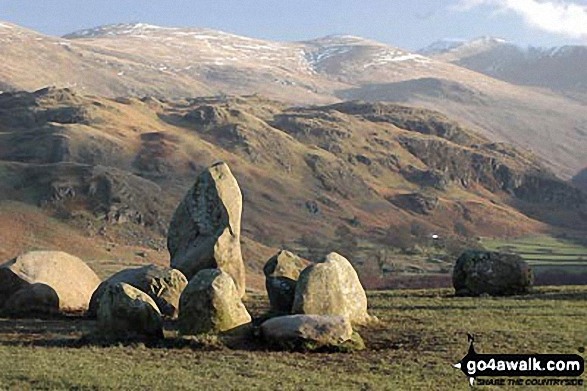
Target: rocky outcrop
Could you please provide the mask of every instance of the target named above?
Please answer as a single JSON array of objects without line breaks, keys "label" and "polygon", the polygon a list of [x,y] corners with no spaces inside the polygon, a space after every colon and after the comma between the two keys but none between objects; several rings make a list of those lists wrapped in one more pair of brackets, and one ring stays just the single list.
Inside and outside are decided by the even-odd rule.
[{"label": "rocky outcrop", "polygon": [[467,251],[458,258],[453,271],[453,285],[458,296],[477,296],[483,294],[498,296],[524,293],[528,291],[533,281],[533,273],[528,264],[519,255],[480,251]]},{"label": "rocky outcrop", "polygon": [[423,134],[436,136],[449,140],[458,144],[466,145],[478,139],[476,137],[465,130],[456,122],[449,119],[441,113],[435,111],[419,108],[376,102],[349,101],[328,106],[328,108],[336,110],[343,113],[362,117],[367,120],[373,122],[377,122],[390,123],[400,128]]},{"label": "rocky outcrop", "polygon": [[360,197],[360,196],[371,195],[373,191],[370,187],[353,168],[344,163],[341,159],[329,155],[312,153],[305,156],[305,161],[308,166],[325,191],[335,193],[345,198]]},{"label": "rocky outcrop", "polygon": [[399,136],[399,142],[405,149],[432,169],[442,171],[447,179],[459,184],[465,188],[470,188],[475,182],[492,192],[504,192],[526,202],[546,204],[556,206],[563,204],[570,208],[577,209],[583,207],[587,204],[587,196],[578,189],[543,169],[539,165],[519,152],[515,161],[511,159],[511,151],[502,152],[491,149],[466,149],[440,139]]},{"label": "rocky outcrop", "polygon": [[0,308],[7,304],[13,307],[17,307],[19,313],[50,312],[57,310],[64,312],[71,312],[86,311],[92,294],[96,288],[100,284],[100,280],[91,268],[78,258],[63,252],[55,251],[33,251],[22,255],[0,266]]},{"label": "rocky outcrop", "polygon": [[296,288],[292,312],[296,314],[329,315],[339,315],[347,318],[354,324],[366,324],[372,319],[367,312],[367,297],[356,272],[348,260],[337,253],[330,253],[321,262],[311,265],[300,274]]},{"label": "rocky outcrop", "polygon": [[242,195],[238,184],[226,163],[221,162],[213,165],[204,171],[176,209],[169,228],[168,239],[168,247],[171,257],[171,266],[183,272],[188,280],[202,269],[218,268],[228,273],[234,279],[239,297],[243,296],[245,292],[245,276],[244,265],[241,252],[240,237],[242,205]]},{"label": "rocky outcrop", "polygon": [[180,297],[180,305],[178,321],[179,331],[185,335],[195,335],[209,333],[219,333],[231,331],[251,323],[251,317],[241,300],[233,280],[229,274],[219,269],[205,269],[200,271],[192,278]]},{"label": "rocky outcrop", "polygon": [[30,194],[31,201],[46,208],[70,213],[83,210],[92,214],[98,219],[113,224],[133,223],[151,228],[160,232],[167,231],[163,216],[167,206],[161,188],[151,181],[121,170],[110,167],[97,166],[69,163],[33,165],[24,166],[20,165],[12,166],[21,181],[19,185],[19,191]]},{"label": "rocky outcrop", "polygon": [[147,294],[125,283],[115,283],[106,285],[100,301],[97,316],[99,333],[112,338],[120,339],[140,337],[151,338],[163,338],[163,324],[160,312],[155,303]]},{"label": "rocky outcrop", "polygon": [[438,197],[425,195],[420,193],[411,193],[409,194],[402,194],[387,198],[389,202],[400,208],[423,215],[430,215],[440,204]]},{"label": "rocky outcrop", "polygon": [[307,265],[296,255],[286,250],[282,250],[268,260],[263,269],[266,281],[266,287],[272,311],[278,313],[290,313],[292,308],[295,295],[295,290],[297,281],[300,274]]},{"label": "rocky outcrop", "polygon": [[162,315],[173,318],[177,316],[178,312],[180,295],[186,286],[188,282],[186,278],[180,271],[163,266],[151,265],[141,267],[123,270],[115,274],[101,284],[92,295],[89,307],[89,314],[95,316],[99,307],[99,303],[108,285],[123,282],[132,286],[147,294],[156,304]]},{"label": "rocky outcrop", "polygon": [[353,330],[350,322],[347,318],[340,316],[310,315],[290,315],[270,319],[264,322],[260,328],[263,339],[270,345],[278,348],[287,350],[294,349],[304,349],[313,350],[321,348],[329,348],[338,347],[350,342],[353,336]]},{"label": "rocky outcrop", "polygon": [[442,171],[433,169],[423,170],[417,168],[409,164],[407,167],[401,169],[400,173],[405,179],[422,187],[430,187],[439,190],[443,191],[447,189],[449,183],[447,179]]}]

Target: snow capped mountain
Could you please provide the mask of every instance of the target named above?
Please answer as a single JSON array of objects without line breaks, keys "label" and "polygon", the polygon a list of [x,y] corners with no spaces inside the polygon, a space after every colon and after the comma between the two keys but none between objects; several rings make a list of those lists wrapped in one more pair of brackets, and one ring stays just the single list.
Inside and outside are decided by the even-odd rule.
[{"label": "snow capped mountain", "polygon": [[72,39],[81,38],[93,38],[105,36],[135,35],[136,36],[142,35],[156,31],[162,31],[166,30],[169,31],[178,30],[178,28],[174,28],[158,26],[141,23],[135,23],[133,24],[116,24],[100,26],[94,28],[81,30],[65,35],[64,38]]},{"label": "snow capped mountain", "polygon": [[480,37],[471,40],[457,39],[445,39],[437,41],[426,47],[418,51],[419,53],[430,56],[438,55],[450,52],[469,52],[476,51],[474,52],[484,51],[502,45],[510,45],[507,40],[495,37],[487,36]]},{"label": "snow capped mountain", "polygon": [[432,55],[445,52],[457,47],[461,46],[463,44],[468,41],[461,39],[451,39],[450,38],[439,40],[434,42],[428,46],[418,51],[420,53],[426,55]]},{"label": "snow capped mountain", "polygon": [[580,64],[585,64],[587,60],[587,46],[564,46],[548,48],[536,47],[521,47],[501,39],[490,37],[483,37],[478,39],[447,45],[435,43],[420,51],[440,61],[449,62],[514,84],[544,87],[559,91],[584,99],[583,95],[587,94],[587,68]]},{"label": "snow capped mountain", "polygon": [[[441,42],[425,52],[416,53],[361,37],[346,35],[333,35],[301,42],[279,42],[246,37],[211,29],[163,27],[140,23],[102,26],[58,37],[48,36],[1,21],[0,34],[2,61],[0,71],[0,90],[34,90],[48,86],[73,86],[86,93],[108,96],[152,96],[166,98],[227,94],[258,94],[296,104],[324,104],[346,99],[380,100],[407,103],[443,111],[491,137],[532,147],[566,175],[584,167],[584,152],[587,144],[575,129],[583,129],[587,119],[583,106],[559,95],[538,93],[532,89],[515,86],[495,79],[512,80],[520,84],[543,79],[522,62],[522,66],[512,67],[512,60],[526,59],[527,52],[499,39],[486,37],[469,42]],[[580,51],[571,47],[544,52],[536,51],[546,62],[570,64],[567,68],[548,68],[556,74],[566,75],[566,82],[576,87],[587,80]],[[548,132],[565,133],[559,144],[544,141]],[[520,69],[519,74],[512,73],[511,69]]]}]

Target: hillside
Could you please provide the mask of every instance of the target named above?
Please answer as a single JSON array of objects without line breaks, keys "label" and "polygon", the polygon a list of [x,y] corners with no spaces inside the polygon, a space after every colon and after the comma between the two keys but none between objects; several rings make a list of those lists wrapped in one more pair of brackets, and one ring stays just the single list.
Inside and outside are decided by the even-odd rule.
[{"label": "hillside", "polygon": [[579,64],[584,64],[587,59],[587,46],[565,46],[545,48],[539,47],[532,47],[524,48],[500,39],[491,37],[483,37],[472,41],[450,42],[439,41],[420,51],[420,52],[441,61],[449,62],[513,84],[547,88],[583,102],[587,102],[587,71]]},{"label": "hillside", "polygon": [[513,85],[451,63],[447,60],[429,57],[360,37],[350,36],[330,36],[304,42],[277,42],[255,39],[203,28],[173,28],[139,24],[110,25],[70,34],[64,37],[50,37],[7,23],[2,23],[0,30],[0,46],[4,59],[0,67],[0,90],[36,90],[47,86],[74,87],[85,93],[109,97],[154,96],[163,99],[176,99],[206,95],[237,94],[259,94],[291,104],[327,104],[358,98],[370,101],[387,100],[425,107],[442,112],[495,142],[508,142],[535,153],[558,175],[566,179],[570,178],[585,166],[583,151],[587,148],[587,115],[581,103],[558,94],[532,88]]},{"label": "hillside", "polygon": [[[396,246],[398,237],[423,239],[434,232],[447,240],[463,240],[479,235],[488,236],[548,232],[553,226],[585,230],[586,195],[549,173],[539,160],[508,145],[491,142],[437,112],[385,103],[347,102],[324,106],[296,107],[258,96],[204,98],[162,101],[154,98],[127,98],[111,99],[82,94],[70,89],[45,89],[32,93],[22,92],[0,94],[0,207],[5,222],[21,207],[42,225],[28,228],[27,234],[2,235],[0,248],[18,251],[48,243],[56,247],[77,243],[79,251],[93,252],[92,259],[109,255],[140,263],[146,259],[167,263],[164,236],[172,211],[203,168],[221,159],[229,163],[244,193],[243,229],[245,253],[251,275],[258,275],[267,256],[278,247],[291,248],[311,258],[321,251],[336,249],[352,257],[359,266],[379,273],[386,265],[400,271],[413,267],[396,258],[391,265],[377,254]],[[427,263],[422,256],[421,270],[444,272],[450,262]],[[67,239],[67,229],[75,238]],[[51,235],[44,243],[38,239]]]}]

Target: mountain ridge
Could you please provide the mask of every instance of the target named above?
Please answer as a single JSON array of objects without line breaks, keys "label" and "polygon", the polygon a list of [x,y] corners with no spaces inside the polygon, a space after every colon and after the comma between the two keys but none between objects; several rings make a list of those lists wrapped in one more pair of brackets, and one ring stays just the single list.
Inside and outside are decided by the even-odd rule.
[{"label": "mountain ridge", "polygon": [[[151,97],[114,99],[82,94],[75,90],[50,88],[32,92],[3,93],[0,97],[0,213],[4,204],[21,203],[100,240],[97,246],[147,248],[156,258],[163,258],[161,241],[174,208],[203,168],[219,160],[227,161],[239,182],[244,197],[243,234],[249,272],[260,275],[266,251],[284,246],[313,259],[318,251],[338,250],[349,255],[364,269],[384,267],[377,264],[379,250],[387,248],[395,237],[424,240],[432,233],[439,233],[447,240],[463,240],[478,235],[495,236],[547,232],[557,229],[586,229],[587,196],[552,174],[538,159],[509,145],[492,142],[438,112],[388,103],[344,102],[321,106],[294,106],[257,96],[225,96],[161,101]],[[17,238],[0,238],[1,249],[21,248]],[[443,272],[446,264],[421,262],[426,271]],[[408,270],[409,264],[398,261],[394,269]]]},{"label": "mountain ridge", "polygon": [[[587,148],[587,141],[581,134],[587,127],[587,117],[580,102],[555,93],[511,84],[462,67],[395,47],[355,36],[330,36],[302,42],[277,42],[239,36],[207,29],[165,28],[143,24],[123,24],[108,28],[102,27],[102,35],[91,37],[92,33],[77,33],[76,38],[49,37],[17,26],[0,29],[0,44],[4,60],[0,67],[0,81],[3,90],[36,90],[45,86],[75,87],[86,93],[110,97],[152,96],[160,99],[231,94],[242,95],[257,94],[299,105],[335,103],[345,99],[385,100],[438,110],[462,122],[475,131],[495,141],[507,141],[535,152],[563,178],[570,178],[585,166],[583,151]],[[108,35],[108,29],[118,29],[122,35]],[[394,89],[401,85],[402,96]]]}]

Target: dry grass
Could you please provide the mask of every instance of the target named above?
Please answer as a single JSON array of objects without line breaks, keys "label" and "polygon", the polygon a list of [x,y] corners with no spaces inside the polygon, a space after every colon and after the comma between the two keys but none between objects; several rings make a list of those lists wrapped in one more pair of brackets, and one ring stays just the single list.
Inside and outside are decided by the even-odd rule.
[{"label": "dry grass", "polygon": [[[367,350],[353,353],[322,353],[310,354],[267,351],[255,340],[245,346],[228,348],[211,341],[200,343],[181,343],[171,341],[156,344],[104,345],[80,341],[81,334],[93,330],[94,322],[85,320],[0,320],[0,384],[7,389],[108,389],[116,390],[171,389],[231,389],[306,390],[330,389],[351,390],[468,390],[467,380],[462,373],[450,366],[463,357],[468,347],[466,333],[475,334],[478,351],[488,353],[573,353],[587,344],[586,308],[587,288],[582,287],[540,288],[530,295],[506,298],[453,298],[448,290],[433,290],[378,292],[369,294],[371,312],[381,318],[381,324],[373,328],[359,330],[367,344]],[[252,295],[246,304],[257,317],[267,309],[266,297]]]}]

